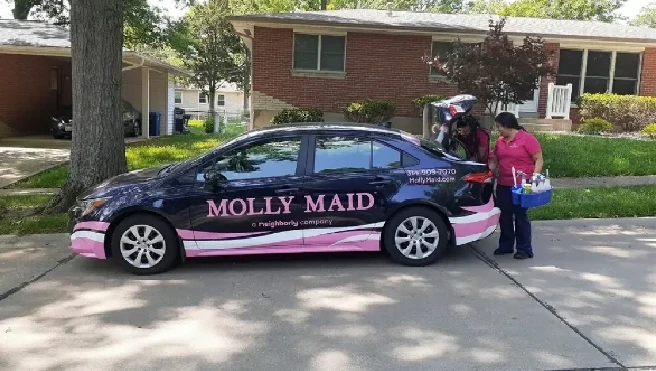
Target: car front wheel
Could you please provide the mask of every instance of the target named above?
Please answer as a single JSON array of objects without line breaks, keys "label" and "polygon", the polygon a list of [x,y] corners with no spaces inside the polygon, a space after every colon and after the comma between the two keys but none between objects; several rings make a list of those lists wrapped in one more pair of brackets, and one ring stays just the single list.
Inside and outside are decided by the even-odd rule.
[{"label": "car front wheel", "polygon": [[112,254],[118,261],[122,268],[132,273],[140,275],[146,275],[164,272],[172,267],[179,253],[178,240],[170,227],[160,219],[151,215],[142,214],[131,216],[120,222],[113,232],[111,240]]},{"label": "car front wheel", "polygon": [[447,248],[448,238],[446,225],[439,214],[427,208],[419,207],[413,207],[402,211],[393,216],[386,224],[383,237],[384,246],[393,261],[410,266],[424,266],[436,262]]}]

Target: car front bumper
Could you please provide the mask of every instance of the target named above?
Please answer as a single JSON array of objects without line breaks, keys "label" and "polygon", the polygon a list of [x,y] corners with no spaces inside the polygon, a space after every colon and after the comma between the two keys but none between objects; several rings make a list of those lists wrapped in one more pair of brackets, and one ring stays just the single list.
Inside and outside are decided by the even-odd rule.
[{"label": "car front bumper", "polygon": [[68,226],[71,240],[71,244],[70,248],[75,252],[86,257],[100,259],[106,259],[107,257],[105,246],[106,234],[110,224],[106,222],[88,221],[82,221],[82,210],[79,206],[75,206],[69,210],[69,222]]}]

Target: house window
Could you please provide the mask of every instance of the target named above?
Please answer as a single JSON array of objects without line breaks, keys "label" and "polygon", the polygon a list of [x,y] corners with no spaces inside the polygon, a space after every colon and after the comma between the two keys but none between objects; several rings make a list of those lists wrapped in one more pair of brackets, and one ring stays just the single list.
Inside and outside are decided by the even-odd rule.
[{"label": "house window", "polygon": [[198,103],[201,104],[206,104],[207,102],[207,95],[204,93],[199,93]]},{"label": "house window", "polygon": [[223,94],[217,94],[217,106],[225,106],[225,95]]},{"label": "house window", "polygon": [[[441,63],[447,62],[449,57],[453,52],[454,47],[454,43],[441,41],[437,41],[432,43],[432,58],[438,57]],[[444,72],[437,68],[431,65],[431,72],[430,70],[431,75],[444,75]]]},{"label": "house window", "polygon": [[180,91],[176,92],[175,93],[175,104],[181,104],[182,102],[182,92],[178,92]]},{"label": "house window", "polygon": [[637,94],[641,55],[637,53],[611,52],[588,50],[579,50],[561,49],[559,66],[556,84],[561,85],[572,84],[572,103],[583,93],[604,93],[611,92],[617,94]]},{"label": "house window", "polygon": [[295,33],[294,38],[293,69],[303,70],[341,72],[345,71],[345,56],[346,36],[340,36],[301,34]]}]

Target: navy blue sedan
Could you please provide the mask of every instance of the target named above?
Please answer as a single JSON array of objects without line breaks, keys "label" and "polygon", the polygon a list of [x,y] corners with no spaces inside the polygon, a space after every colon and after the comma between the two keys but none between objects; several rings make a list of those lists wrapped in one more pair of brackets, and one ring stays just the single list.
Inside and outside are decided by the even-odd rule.
[{"label": "navy blue sedan", "polygon": [[136,274],[150,274],[162,272],[189,258],[225,255],[366,251],[385,251],[393,261],[410,266],[423,266],[435,262],[448,247],[462,245],[485,238],[495,231],[500,216],[492,197],[493,175],[484,164],[467,161],[444,152],[436,142],[422,140],[402,131],[365,125],[313,123],[283,125],[251,131],[193,159],[165,166],[135,171],[112,178],[85,192],[70,211],[72,250],[90,258],[115,260],[125,269]]}]

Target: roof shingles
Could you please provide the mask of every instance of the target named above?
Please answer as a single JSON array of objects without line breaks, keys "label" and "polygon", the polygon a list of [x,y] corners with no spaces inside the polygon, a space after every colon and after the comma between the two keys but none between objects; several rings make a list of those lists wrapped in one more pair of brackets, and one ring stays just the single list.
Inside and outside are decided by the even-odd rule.
[{"label": "roof shingles", "polygon": [[63,27],[43,22],[7,20],[0,20],[0,45],[21,46],[50,47],[70,48],[71,46],[69,31]]},{"label": "roof shingles", "polygon": [[[395,29],[422,29],[434,31],[480,34],[488,30],[490,16],[485,14],[444,14],[403,11],[393,11],[391,15],[387,15],[387,11],[370,9],[342,9],[340,10],[251,15],[232,17],[233,20],[240,20],[268,22],[278,22],[323,25],[333,25]],[[594,21],[544,19],[534,18],[508,17],[504,29],[508,34],[527,35],[536,35],[556,37],[565,37],[627,41],[656,42],[656,29]]]}]

